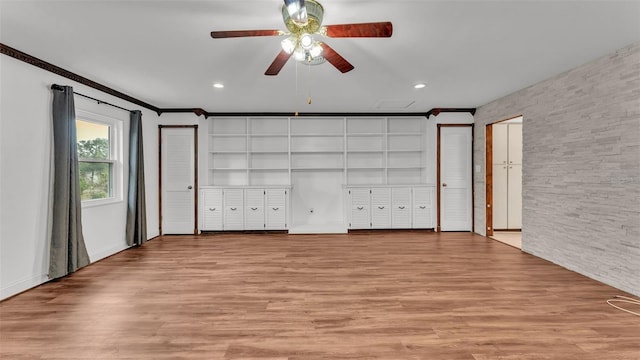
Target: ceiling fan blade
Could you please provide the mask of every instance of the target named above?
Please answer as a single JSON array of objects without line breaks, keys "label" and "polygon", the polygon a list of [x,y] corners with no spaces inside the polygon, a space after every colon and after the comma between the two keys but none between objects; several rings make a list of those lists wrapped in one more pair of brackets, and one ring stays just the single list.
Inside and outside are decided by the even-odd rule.
[{"label": "ceiling fan blade", "polygon": [[292,55],[283,50],[281,50],[267,70],[266,69],[265,75],[271,76],[276,75],[277,75]]},{"label": "ceiling fan blade", "polygon": [[326,32],[326,36],[335,38],[344,37],[391,37],[393,32],[393,27],[391,22],[375,22],[373,23],[343,24],[335,25],[329,25],[325,26]]},{"label": "ceiling fan blade", "polygon": [[277,30],[237,30],[233,31],[211,31],[211,38],[227,38],[244,37],[267,36],[276,36],[283,35],[284,32]]},{"label": "ceiling fan blade", "polygon": [[330,63],[340,71],[340,72],[345,73],[354,69],[354,66],[351,64],[333,49],[325,43],[319,43],[323,49],[323,57]]}]

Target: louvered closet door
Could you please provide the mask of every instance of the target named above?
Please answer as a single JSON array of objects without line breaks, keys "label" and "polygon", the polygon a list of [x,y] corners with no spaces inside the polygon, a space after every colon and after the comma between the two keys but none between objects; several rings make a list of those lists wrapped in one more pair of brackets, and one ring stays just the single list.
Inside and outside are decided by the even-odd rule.
[{"label": "louvered closet door", "polygon": [[404,228],[406,229],[411,228],[411,188],[392,188],[392,228]]},{"label": "louvered closet door", "polygon": [[266,189],[266,228],[269,230],[282,230],[286,229],[286,213],[287,209],[286,204],[286,189]]},{"label": "louvered closet door", "polygon": [[245,192],[245,230],[265,230],[265,218],[264,205],[265,189],[246,189]]},{"label": "louvered closet door", "polygon": [[434,189],[425,187],[417,187],[413,189],[413,228],[421,228],[430,229],[435,227],[433,220]]},{"label": "louvered closet door", "polygon": [[223,206],[222,189],[206,189],[201,191],[202,197],[203,221],[202,226],[202,230],[209,231],[218,231],[223,230]]},{"label": "louvered closet door", "polygon": [[243,189],[225,189],[224,192],[224,230],[244,230],[244,202]]},{"label": "louvered closet door", "polygon": [[369,210],[370,210],[370,189],[357,188],[349,190],[349,196],[351,208],[351,212],[350,229],[367,229],[371,227],[371,222]]},{"label": "louvered closet door", "polygon": [[371,188],[371,227],[380,229],[391,228],[391,189],[387,188]]},{"label": "louvered closet door", "polygon": [[440,193],[441,231],[471,231],[472,218],[472,153],[472,126],[456,126],[454,127],[442,127],[440,137],[440,162],[441,170],[440,177],[441,189]]}]

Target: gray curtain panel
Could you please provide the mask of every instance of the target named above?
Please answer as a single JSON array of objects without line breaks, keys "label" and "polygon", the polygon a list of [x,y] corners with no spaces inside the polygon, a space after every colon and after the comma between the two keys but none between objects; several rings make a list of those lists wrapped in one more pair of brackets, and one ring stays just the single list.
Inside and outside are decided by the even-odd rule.
[{"label": "gray curtain panel", "polygon": [[129,246],[139,246],[147,240],[146,208],[144,170],[143,145],[141,111],[137,110],[131,112],[130,120],[129,159],[128,198],[127,207],[126,241]]},{"label": "gray curtain panel", "polygon": [[77,145],[76,134],[76,122],[73,91],[72,87],[66,86],[61,87],[57,86],[53,90],[53,103],[52,108],[54,155],[53,201],[51,205],[52,215],[50,253],[49,278],[53,279],[65,276],[90,263],[82,232],[80,187],[79,186]]}]

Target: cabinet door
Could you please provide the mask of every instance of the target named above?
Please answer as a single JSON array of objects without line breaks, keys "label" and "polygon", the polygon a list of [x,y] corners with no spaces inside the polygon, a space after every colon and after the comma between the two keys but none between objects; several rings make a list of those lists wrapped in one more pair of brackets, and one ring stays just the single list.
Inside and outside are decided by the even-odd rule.
[{"label": "cabinet door", "polygon": [[371,228],[387,229],[391,227],[391,192],[389,188],[373,188],[371,191]]},{"label": "cabinet door", "polygon": [[243,189],[226,189],[223,191],[224,197],[224,209],[225,207],[223,226],[224,230],[244,230],[244,205],[243,207],[244,198]]},{"label": "cabinet door", "polygon": [[411,228],[411,188],[392,188],[392,228]]},{"label": "cabinet door", "polygon": [[413,189],[413,228],[422,228],[429,229],[434,228],[433,216],[434,212],[433,210],[434,206],[434,188],[430,187],[417,187]]},{"label": "cabinet door", "polygon": [[508,158],[509,164],[522,164],[522,124],[508,124]]},{"label": "cabinet door", "polygon": [[348,194],[351,213],[350,224],[350,229],[367,229],[371,227],[370,208],[370,189],[360,188],[349,189],[349,194]]},{"label": "cabinet door", "polygon": [[245,224],[244,228],[247,230],[265,230],[264,198],[266,194],[265,189],[245,189]]},{"label": "cabinet door", "polygon": [[507,164],[508,160],[508,124],[493,124],[492,127],[492,158],[493,164],[498,165]]},{"label": "cabinet door", "polygon": [[201,230],[210,231],[219,231],[223,229],[223,204],[222,189],[203,189],[201,193],[202,211],[203,217],[201,226]]},{"label": "cabinet door", "polygon": [[494,230],[503,230],[508,228],[507,222],[509,209],[508,208],[508,165],[493,165],[493,188],[492,186],[493,194],[493,226]]},{"label": "cabinet door", "polygon": [[510,165],[508,169],[508,202],[507,206],[508,210],[507,227],[509,229],[522,229],[522,165]]},{"label": "cabinet door", "polygon": [[286,229],[287,199],[286,201],[287,189],[266,189],[266,229],[271,230],[282,230]]}]

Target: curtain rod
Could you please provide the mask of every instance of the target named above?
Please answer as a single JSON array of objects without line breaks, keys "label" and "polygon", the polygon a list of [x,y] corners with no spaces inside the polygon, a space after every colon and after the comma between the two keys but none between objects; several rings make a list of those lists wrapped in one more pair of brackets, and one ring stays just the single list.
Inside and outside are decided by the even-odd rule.
[{"label": "curtain rod", "polygon": [[[132,112],[132,110],[127,109],[96,98],[91,97],[74,91],[73,94],[78,95],[91,100],[95,101],[99,104],[104,104],[123,110],[128,112]],[[57,90],[64,90],[63,86],[56,84],[52,84],[50,89]]]}]

